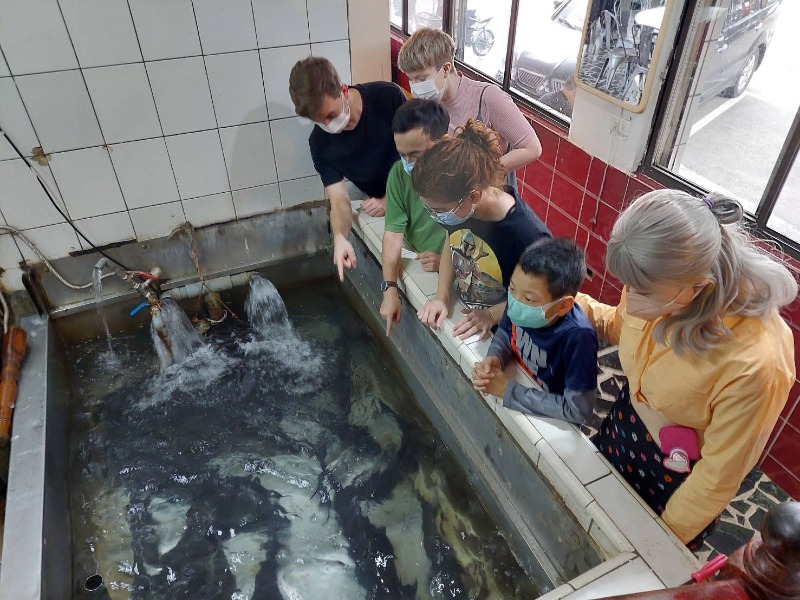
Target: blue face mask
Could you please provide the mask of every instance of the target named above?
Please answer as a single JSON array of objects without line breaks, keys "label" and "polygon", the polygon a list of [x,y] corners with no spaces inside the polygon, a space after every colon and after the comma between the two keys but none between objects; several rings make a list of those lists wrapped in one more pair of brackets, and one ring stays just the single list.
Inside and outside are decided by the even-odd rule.
[{"label": "blue face mask", "polygon": [[517,326],[536,329],[545,327],[551,323],[555,318],[555,316],[549,319],[545,315],[548,309],[562,300],[561,298],[542,306],[530,306],[518,301],[508,292],[508,297],[507,314],[512,323]]},{"label": "blue face mask", "polygon": [[468,215],[461,217],[454,212],[440,213],[432,214],[432,218],[438,223],[445,226],[454,227],[462,224],[471,218],[475,211],[475,205],[473,205]]},{"label": "blue face mask", "polygon": [[402,163],[404,169],[407,173],[407,174],[411,175],[411,173],[415,164],[415,162],[410,162],[405,159],[405,158],[401,156],[400,159]]}]

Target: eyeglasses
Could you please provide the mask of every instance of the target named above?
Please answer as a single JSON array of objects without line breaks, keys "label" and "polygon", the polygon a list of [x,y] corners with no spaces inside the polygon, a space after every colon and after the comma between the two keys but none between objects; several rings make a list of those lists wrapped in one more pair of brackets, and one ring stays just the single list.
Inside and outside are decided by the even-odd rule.
[{"label": "eyeglasses", "polygon": [[439,217],[455,213],[463,203],[466,198],[463,198],[458,201],[455,207],[447,211],[442,211],[431,208],[423,197],[419,197],[423,205],[432,217]]}]

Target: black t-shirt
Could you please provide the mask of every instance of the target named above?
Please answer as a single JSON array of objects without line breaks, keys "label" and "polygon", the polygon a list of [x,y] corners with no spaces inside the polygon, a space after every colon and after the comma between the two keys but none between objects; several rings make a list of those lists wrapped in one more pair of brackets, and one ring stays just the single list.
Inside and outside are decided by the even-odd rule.
[{"label": "black t-shirt", "polygon": [[472,218],[457,227],[446,227],[460,298],[467,305],[473,307],[487,307],[506,301],[506,292],[510,279],[522,253],[530,244],[543,237],[551,235],[545,224],[538,218],[530,207],[522,201],[515,189],[504,185],[504,191],[514,197],[515,204],[501,221],[494,222],[484,221]]},{"label": "black t-shirt", "polygon": [[359,122],[353,130],[331,135],[316,125],[309,138],[312,159],[324,186],[335,184],[346,178],[352,182],[362,191],[372,197],[381,197],[385,195],[386,183],[390,169],[399,158],[395,145],[391,128],[392,119],[397,108],[405,102],[406,98],[399,85],[387,82],[372,82],[350,86],[360,92],[363,102],[363,109]]}]

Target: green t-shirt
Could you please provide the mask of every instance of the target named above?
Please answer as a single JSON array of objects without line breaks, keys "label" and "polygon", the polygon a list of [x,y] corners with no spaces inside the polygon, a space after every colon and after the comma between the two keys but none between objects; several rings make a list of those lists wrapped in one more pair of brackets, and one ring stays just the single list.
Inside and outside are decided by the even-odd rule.
[{"label": "green t-shirt", "polygon": [[413,188],[410,175],[405,172],[401,161],[396,161],[389,173],[386,188],[386,200],[385,231],[404,234],[407,241],[417,252],[433,252],[440,254],[444,245],[446,234],[445,230],[433,220]]}]

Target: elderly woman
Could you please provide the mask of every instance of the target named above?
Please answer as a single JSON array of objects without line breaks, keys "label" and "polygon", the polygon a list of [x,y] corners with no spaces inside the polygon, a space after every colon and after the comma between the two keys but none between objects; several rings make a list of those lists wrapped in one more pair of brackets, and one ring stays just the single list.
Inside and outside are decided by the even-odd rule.
[{"label": "elderly woman", "polygon": [[606,257],[607,269],[625,285],[619,307],[603,305],[582,294],[577,298],[600,338],[619,346],[619,356],[628,384],[620,393],[594,441],[598,448],[683,542],[693,548],[701,543],[762,453],[795,380],[793,334],[777,312],[796,298],[797,284],[788,270],[777,260],[755,247],[738,224],[743,212],[740,203],[723,197],[697,198],[676,190],[660,190],[643,195],[622,213],[613,228]]}]

